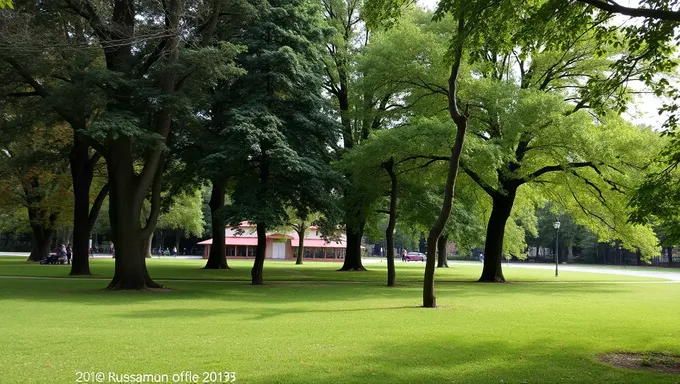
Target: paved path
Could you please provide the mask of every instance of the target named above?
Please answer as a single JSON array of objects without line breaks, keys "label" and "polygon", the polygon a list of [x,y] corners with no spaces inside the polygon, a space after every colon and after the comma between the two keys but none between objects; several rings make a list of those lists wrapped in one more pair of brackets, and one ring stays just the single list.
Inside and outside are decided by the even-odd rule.
[{"label": "paved path", "polygon": [[[561,264],[558,270],[567,271],[595,273],[620,275],[657,278],[665,279],[680,283],[680,272],[651,271],[647,271],[636,269],[622,269],[619,267],[612,267],[592,265],[585,266],[583,265],[569,265]],[[502,268],[526,268],[533,269],[554,270],[555,266],[550,264],[520,263],[512,263],[508,264],[504,263]],[[481,267],[481,262],[453,261],[452,264],[473,265],[478,265]]]},{"label": "paved path", "polygon": [[[638,269],[623,269],[619,267],[614,267],[591,265],[570,265],[562,264],[558,268],[563,271],[567,271],[621,275],[656,278],[669,280],[675,282],[680,282],[680,272],[668,271],[670,272],[654,270],[646,271]],[[507,264],[503,263],[503,268],[524,268],[550,270],[554,270],[554,265],[548,264],[524,263],[513,263]],[[481,267],[481,263],[473,261],[449,261],[449,265],[475,265]],[[381,258],[364,258],[362,262],[366,264],[383,263],[386,261]],[[7,256],[28,257],[28,253],[14,252],[2,252],[0,255]],[[164,256],[163,259],[170,259],[174,258],[181,259],[201,259],[201,256]],[[97,254],[94,258],[111,258],[111,255],[107,255]]]},{"label": "paved path", "polygon": [[[202,259],[202,256],[192,255],[165,256],[153,255],[152,259],[161,258],[166,258],[170,259],[174,258],[179,259]],[[30,253],[28,252],[0,252],[0,256],[28,257]],[[90,258],[104,259],[108,259],[112,258],[112,254],[99,254],[99,253]]]},{"label": "paved path", "polygon": [[[564,271],[568,271],[594,273],[622,275],[665,279],[680,283],[680,272],[670,271],[669,272],[654,270],[646,271],[634,268],[628,269],[618,267],[614,267],[591,265],[572,265],[560,264],[559,270]],[[533,269],[554,270],[554,264],[526,263],[504,263],[502,268],[526,268]],[[450,265],[457,265],[479,266],[481,270],[481,262],[471,261],[449,261]],[[385,262],[378,258],[363,259],[365,264]]]},{"label": "paved path", "polygon": [[[560,265],[558,269],[569,271],[599,273],[621,275],[658,278],[668,279],[676,282],[680,282],[680,272],[645,271],[633,269],[624,269],[593,266],[576,266]],[[511,264],[512,267],[523,268],[554,269],[554,266],[530,264],[519,264],[513,265]]]}]

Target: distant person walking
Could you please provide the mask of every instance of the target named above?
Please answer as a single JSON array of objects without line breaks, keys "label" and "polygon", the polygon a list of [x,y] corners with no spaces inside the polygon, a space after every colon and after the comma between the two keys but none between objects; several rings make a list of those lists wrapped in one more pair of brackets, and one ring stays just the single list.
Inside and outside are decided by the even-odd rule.
[{"label": "distant person walking", "polygon": [[408,253],[406,249],[404,249],[402,253],[402,262],[405,262],[407,258],[407,255]]},{"label": "distant person walking", "polygon": [[479,259],[482,264],[484,261],[484,255],[482,254],[480,254]]}]

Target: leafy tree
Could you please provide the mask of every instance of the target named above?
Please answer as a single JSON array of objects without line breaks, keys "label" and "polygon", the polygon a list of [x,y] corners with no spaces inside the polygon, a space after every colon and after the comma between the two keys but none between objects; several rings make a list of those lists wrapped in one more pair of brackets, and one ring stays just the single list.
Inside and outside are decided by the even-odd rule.
[{"label": "leafy tree", "polygon": [[173,197],[173,201],[166,211],[160,214],[158,220],[157,228],[162,229],[167,229],[176,231],[176,247],[179,249],[180,236],[184,235],[186,238],[190,235],[199,236],[203,235],[205,223],[202,210],[203,200],[200,188],[199,189],[191,193],[182,193]]},{"label": "leafy tree", "polygon": [[[326,43],[327,54],[324,58],[325,82],[324,87],[333,99],[336,112],[342,126],[342,139],[344,151],[348,151],[360,145],[369,138],[371,132],[387,127],[394,118],[390,118],[390,114],[400,109],[396,102],[399,97],[398,87],[392,81],[389,72],[385,71],[385,63],[376,55],[370,55],[377,60],[363,60],[364,55],[372,44],[374,32],[365,29],[361,15],[363,3],[357,0],[324,0],[322,4],[324,17],[331,33]],[[343,190],[344,221],[347,241],[347,251],[341,271],[365,271],[361,261],[361,242],[370,209],[361,197],[365,192],[362,188],[352,184],[350,178],[346,178]]]},{"label": "leafy tree", "polygon": [[[8,42],[0,54],[0,70],[7,81],[0,90],[0,96],[6,103],[18,99],[40,100],[46,112],[56,114],[72,128],[72,146],[68,155],[73,181],[74,209],[73,238],[73,262],[71,274],[89,274],[88,241],[92,221],[98,216],[99,208],[96,200],[91,204],[90,188],[94,171],[102,155],[91,151],[83,136],[97,109],[103,107],[103,101],[99,96],[98,87],[85,70],[90,66],[96,66],[96,57],[87,38],[88,31],[77,15],[65,11],[63,2],[19,1],[13,11],[5,11],[13,17],[4,18],[3,33]],[[56,23],[63,26],[64,31],[53,28]],[[50,50],[53,54],[35,54]],[[106,194],[105,186],[100,193]]]},{"label": "leafy tree", "polygon": [[251,274],[253,284],[262,284],[267,230],[284,224],[288,218],[285,210],[290,207],[303,216],[316,211],[325,212],[332,201],[331,195],[336,179],[328,164],[338,139],[338,129],[324,112],[325,102],[322,96],[320,56],[322,40],[320,10],[309,1],[300,1],[254,3],[257,12],[254,20],[247,20],[237,43],[248,46],[248,52],[238,55],[237,62],[248,72],[223,89],[223,108],[218,118],[223,122],[224,135],[230,137],[229,151],[233,157],[232,169],[244,170],[234,175],[233,204],[227,208],[227,223],[236,226],[245,219],[257,224],[258,246]]},{"label": "leafy tree", "polygon": [[[26,208],[28,221],[32,234],[32,250],[28,258],[29,261],[39,261],[49,256],[53,238],[58,228],[64,225],[63,218],[67,216],[71,208],[68,197],[70,184],[67,171],[68,165],[64,160],[64,153],[69,144],[68,130],[62,125],[46,126],[28,112],[32,108],[27,108],[23,111],[7,117],[0,125],[0,129],[6,136],[0,151],[0,173],[2,200],[7,204],[20,204]],[[11,138],[6,134],[20,128],[17,136]]]},{"label": "leafy tree", "polygon": [[301,215],[297,212],[289,208],[287,211],[288,220],[287,227],[289,227],[297,233],[299,241],[296,258],[296,265],[300,265],[303,264],[304,250],[304,241],[306,234],[306,232],[309,226],[322,219],[322,215],[318,212],[310,213],[306,213]]},{"label": "leafy tree", "polygon": [[[81,124],[88,115],[79,112],[74,119],[68,112],[62,115],[72,126],[77,135],[106,159],[111,194],[109,215],[117,253],[115,273],[109,289],[139,289],[159,286],[148,276],[142,251],[144,242],[148,240],[155,227],[160,208],[160,195],[167,140],[171,132],[173,118],[192,113],[191,90],[229,75],[234,51],[230,46],[221,45],[196,47],[182,42],[202,40],[206,32],[211,39],[214,30],[202,25],[205,20],[202,15],[215,13],[212,5],[177,0],[169,1],[161,8],[152,3],[143,3],[138,7],[131,1],[117,1],[110,12],[86,0],[70,0],[65,2],[66,9],[77,16],[74,25],[79,26],[86,45],[96,55],[80,73],[90,88],[82,87],[78,91],[88,90],[87,97],[101,101],[96,117],[90,126]],[[140,224],[142,207],[148,194],[151,194],[151,212],[145,225]],[[37,93],[47,95],[43,86],[32,77],[23,76]],[[20,75],[27,72],[13,60],[9,62]]]}]

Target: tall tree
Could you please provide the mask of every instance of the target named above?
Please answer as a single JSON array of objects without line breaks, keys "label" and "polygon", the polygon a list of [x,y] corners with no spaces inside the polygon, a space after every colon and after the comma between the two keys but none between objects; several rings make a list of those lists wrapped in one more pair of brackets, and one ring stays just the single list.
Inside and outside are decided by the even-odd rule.
[{"label": "tall tree", "polygon": [[[110,187],[109,212],[116,252],[116,263],[114,276],[109,289],[140,289],[160,286],[151,280],[146,270],[143,248],[153,232],[160,209],[160,198],[167,143],[174,119],[193,110],[189,91],[194,87],[201,89],[203,85],[224,76],[233,56],[230,47],[211,47],[189,48],[181,42],[180,35],[187,35],[192,39],[199,39],[203,18],[198,15],[215,13],[213,6],[204,14],[202,6],[180,0],[166,1],[161,9],[157,5],[142,3],[139,8],[132,0],[117,1],[110,14],[86,1],[68,0],[66,5],[89,26],[92,35],[102,48],[105,68],[99,71],[99,80],[103,85],[106,107],[88,133],[89,143],[106,159]],[[142,207],[148,194],[151,202],[150,215],[142,224]],[[189,83],[200,78],[200,84]],[[110,41],[120,42],[109,46]]]},{"label": "tall tree", "polygon": [[[86,73],[86,68],[92,65],[97,56],[89,48],[88,31],[78,16],[64,11],[62,2],[21,1],[5,20],[2,32],[9,42],[0,55],[0,69],[8,81],[0,94],[6,101],[17,98],[41,99],[46,101],[46,109],[53,111],[71,126],[73,137],[69,158],[73,183],[74,206],[73,215],[73,262],[71,274],[89,274],[88,241],[92,223],[98,215],[100,199],[95,199],[91,206],[90,190],[94,169],[102,155],[92,152],[82,136],[92,120],[91,117],[104,101],[98,97],[98,87]],[[49,55],[34,55],[45,50],[56,53]],[[108,192],[106,187],[95,192],[104,195]],[[57,24],[61,26],[58,30],[53,27]]]},{"label": "tall tree", "polygon": [[[383,83],[384,77],[380,77],[380,72],[370,65],[360,64],[361,54],[368,46],[371,33],[364,25],[361,15],[363,5],[361,0],[323,0],[323,16],[332,33],[326,41],[327,55],[324,55],[325,89],[333,98],[342,128],[342,139],[344,151],[348,151],[362,144],[369,136],[371,132],[383,128],[387,123],[384,115],[395,96],[395,92],[390,83]],[[366,223],[366,215],[370,208],[363,201],[361,197],[365,192],[361,187],[352,184],[349,177],[343,188],[343,204],[345,212],[344,222],[346,231],[347,250],[341,271],[365,271],[361,259],[361,243]],[[376,73],[381,80],[375,82]]]},{"label": "tall tree", "polygon": [[233,204],[227,208],[227,222],[235,226],[245,219],[257,225],[258,245],[251,276],[253,285],[262,284],[267,230],[284,224],[287,220],[286,208],[290,207],[302,213],[325,210],[336,179],[328,164],[338,139],[338,129],[324,112],[325,104],[322,93],[320,53],[322,48],[321,18],[320,9],[307,0],[288,1],[253,2],[257,12],[252,20],[244,20],[244,31],[237,42],[248,47],[248,52],[240,54],[236,61],[248,72],[223,89],[224,105],[220,118],[224,123],[224,132],[233,140],[229,148],[235,159],[233,169],[244,170],[234,176]]},{"label": "tall tree", "polygon": [[[37,116],[27,112],[32,109],[27,107],[24,111],[7,116],[0,125],[0,131],[3,137],[3,144],[0,148],[0,174],[2,181],[3,200],[17,202],[26,208],[28,221],[32,235],[32,248],[28,261],[40,261],[49,255],[56,231],[63,222],[72,207],[68,198],[70,184],[68,176],[68,164],[64,159],[64,155],[70,143],[68,129],[62,125],[47,126],[40,121]],[[18,134],[14,136],[7,134],[13,131]],[[18,133],[16,129],[22,129]]]}]

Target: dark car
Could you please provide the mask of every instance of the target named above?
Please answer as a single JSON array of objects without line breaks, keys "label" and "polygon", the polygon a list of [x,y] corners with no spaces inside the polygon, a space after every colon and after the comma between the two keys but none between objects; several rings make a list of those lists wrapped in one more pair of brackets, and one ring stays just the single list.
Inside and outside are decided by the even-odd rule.
[{"label": "dark car", "polygon": [[426,257],[424,254],[417,252],[408,252],[404,259],[406,261],[425,261]]}]

